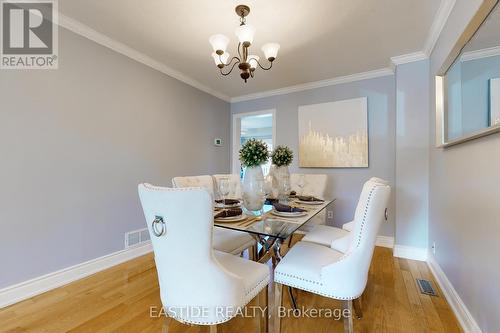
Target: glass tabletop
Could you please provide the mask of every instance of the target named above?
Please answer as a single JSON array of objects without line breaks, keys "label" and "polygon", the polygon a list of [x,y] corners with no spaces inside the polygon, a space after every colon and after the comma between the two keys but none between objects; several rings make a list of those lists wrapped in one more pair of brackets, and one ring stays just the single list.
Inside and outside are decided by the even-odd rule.
[{"label": "glass tabletop", "polygon": [[264,237],[271,237],[285,240],[320,212],[326,209],[327,206],[335,200],[326,200],[318,204],[309,204],[292,201],[289,203],[306,210],[305,215],[298,217],[284,217],[273,215],[273,205],[264,205],[264,214],[259,218],[248,216],[245,220],[231,223],[227,222],[214,221],[215,226],[228,229],[246,232]]}]

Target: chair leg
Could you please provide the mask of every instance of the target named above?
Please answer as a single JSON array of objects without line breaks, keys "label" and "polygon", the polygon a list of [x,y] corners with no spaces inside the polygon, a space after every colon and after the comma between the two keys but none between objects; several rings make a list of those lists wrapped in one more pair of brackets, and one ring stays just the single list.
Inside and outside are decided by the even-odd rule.
[{"label": "chair leg", "polygon": [[291,304],[294,310],[297,310],[297,304],[295,296],[293,294],[293,288],[289,286],[287,289],[288,289],[289,297],[290,295]]},{"label": "chair leg", "polygon": [[259,321],[260,331],[262,333],[268,333],[269,331],[269,313],[268,292],[268,288],[266,285],[266,288],[262,290],[259,294],[259,306],[262,312],[261,311]]},{"label": "chair leg", "polygon": [[258,246],[254,245],[248,248],[248,254],[249,260],[253,261],[257,261],[258,257],[257,251],[257,247]]},{"label": "chair leg", "polygon": [[210,325],[209,328],[209,332],[212,333],[217,333],[217,325]]},{"label": "chair leg", "polygon": [[362,310],[361,297],[358,298],[354,300],[353,301],[354,312],[355,312],[357,320],[358,319],[362,319],[363,315]]},{"label": "chair leg", "polygon": [[273,318],[274,324],[274,332],[276,333],[280,333],[281,323],[280,313],[280,309],[282,302],[282,295],[283,285],[279,283],[275,283],[274,290]]},{"label": "chair leg", "polygon": [[347,333],[353,333],[353,329],[352,310],[352,300],[345,300],[347,301],[343,301],[343,311],[342,313],[344,317],[344,332]]},{"label": "chair leg", "polygon": [[161,333],[168,333],[169,331],[169,320],[171,319],[166,318],[162,326],[162,328]]}]

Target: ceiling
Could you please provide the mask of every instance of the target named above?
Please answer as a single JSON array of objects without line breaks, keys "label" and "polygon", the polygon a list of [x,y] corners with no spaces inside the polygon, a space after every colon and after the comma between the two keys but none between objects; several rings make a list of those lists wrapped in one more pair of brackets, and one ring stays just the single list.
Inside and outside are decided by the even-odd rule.
[{"label": "ceiling", "polygon": [[[83,24],[156,60],[193,81],[229,97],[239,96],[379,69],[387,67],[390,57],[421,51],[424,47],[440,4],[438,0],[253,0],[242,1],[222,0],[152,0],[148,1],[116,0],[65,0],[59,2],[59,9],[62,14]],[[227,77],[221,77],[210,55],[212,51],[208,39],[213,33],[222,33],[231,38],[229,52],[235,54],[236,38],[233,32],[239,22],[233,8],[241,2],[250,6],[252,10],[246,21],[257,29],[251,51],[261,55],[260,46],[266,42],[275,41],[282,45],[272,70],[268,71],[256,70],[256,77],[245,84],[236,72]]]}]

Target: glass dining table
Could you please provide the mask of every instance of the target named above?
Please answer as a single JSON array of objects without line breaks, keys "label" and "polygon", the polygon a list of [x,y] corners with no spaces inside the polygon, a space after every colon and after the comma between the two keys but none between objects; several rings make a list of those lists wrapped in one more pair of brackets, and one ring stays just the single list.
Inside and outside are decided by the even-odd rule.
[{"label": "glass dining table", "polygon": [[320,213],[326,210],[326,207],[335,201],[335,199],[312,203],[300,203],[292,200],[288,203],[294,207],[298,207],[305,210],[304,215],[296,217],[286,217],[278,216],[274,214],[272,205],[264,205],[262,217],[249,216],[242,221],[236,222],[230,222],[214,220],[214,226],[249,233],[261,246],[258,252],[258,256],[257,260],[260,262],[266,262],[271,258],[275,266],[282,258],[282,245],[286,242],[290,242],[292,235],[300,228],[309,222]]}]

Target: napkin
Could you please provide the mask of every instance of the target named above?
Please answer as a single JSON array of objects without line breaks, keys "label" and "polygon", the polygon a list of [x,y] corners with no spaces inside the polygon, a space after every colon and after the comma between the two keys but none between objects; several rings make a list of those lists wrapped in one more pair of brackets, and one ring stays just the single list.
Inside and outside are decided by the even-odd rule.
[{"label": "napkin", "polygon": [[288,205],[278,203],[274,203],[273,205],[276,211],[283,212],[304,212],[307,210],[296,207],[292,207]]},{"label": "napkin", "polygon": [[318,201],[323,202],[324,200],[317,198],[313,196],[297,196],[297,198],[301,201]]},{"label": "napkin", "polygon": [[230,205],[239,204],[240,202],[239,200],[235,199],[219,199],[214,201],[217,203],[222,204],[222,203],[226,205]]},{"label": "napkin", "polygon": [[266,198],[265,203],[267,205],[273,205],[273,204],[278,202],[278,199],[274,198]]},{"label": "napkin", "polygon": [[231,209],[226,209],[221,211],[214,216],[214,218],[222,218],[233,217],[238,216],[242,214],[242,209],[238,208],[233,208]]}]

